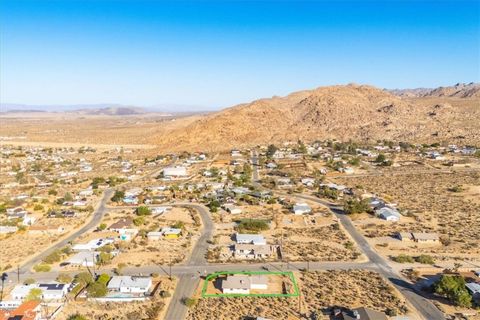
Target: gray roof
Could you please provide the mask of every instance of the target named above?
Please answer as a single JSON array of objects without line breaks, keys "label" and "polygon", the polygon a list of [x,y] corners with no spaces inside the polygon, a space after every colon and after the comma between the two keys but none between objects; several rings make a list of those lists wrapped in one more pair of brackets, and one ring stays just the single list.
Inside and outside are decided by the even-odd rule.
[{"label": "gray roof", "polygon": [[228,276],[227,279],[223,280],[222,283],[222,288],[225,289],[250,289],[250,280],[248,276],[246,275],[231,275],[233,276]]}]

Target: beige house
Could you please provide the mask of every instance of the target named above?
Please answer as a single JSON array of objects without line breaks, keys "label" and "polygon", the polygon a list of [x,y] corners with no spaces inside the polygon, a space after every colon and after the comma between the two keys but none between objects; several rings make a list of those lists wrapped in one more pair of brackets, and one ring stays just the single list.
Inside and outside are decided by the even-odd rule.
[{"label": "beige house", "polygon": [[440,239],[437,233],[426,233],[404,232],[400,232],[398,233],[397,234],[397,238],[401,240],[403,242],[414,242],[420,244],[438,244],[440,243]]}]

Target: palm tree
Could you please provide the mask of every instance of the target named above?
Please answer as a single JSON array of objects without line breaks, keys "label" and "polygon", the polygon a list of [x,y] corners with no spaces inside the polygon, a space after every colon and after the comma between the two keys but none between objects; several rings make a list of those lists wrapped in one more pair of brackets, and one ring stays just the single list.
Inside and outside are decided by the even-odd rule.
[{"label": "palm tree", "polygon": [[8,276],[8,274],[7,273],[3,273],[1,276],[2,286],[1,288],[0,301],[4,300],[3,299],[4,282],[7,280]]}]

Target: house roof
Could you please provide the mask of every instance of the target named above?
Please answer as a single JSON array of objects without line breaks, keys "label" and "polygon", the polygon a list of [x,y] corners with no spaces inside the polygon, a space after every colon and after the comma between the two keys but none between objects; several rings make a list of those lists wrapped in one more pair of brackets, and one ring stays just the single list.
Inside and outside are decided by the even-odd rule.
[{"label": "house roof", "polygon": [[253,234],[238,234],[237,232],[236,237],[237,244],[238,243],[265,243],[265,240],[263,235]]},{"label": "house roof", "polygon": [[480,294],[480,284],[473,282],[471,283],[466,283],[466,286],[472,294]]},{"label": "house roof", "polygon": [[376,211],[379,216],[385,217],[394,216],[398,218],[400,218],[400,213],[395,209],[388,207],[383,207],[377,210]]},{"label": "house roof", "polygon": [[133,224],[133,219],[129,218],[121,218],[110,226],[109,229],[121,229],[129,227]]},{"label": "house roof", "polygon": [[108,283],[107,288],[110,289],[128,288],[146,288],[150,287],[151,283],[151,278],[149,277],[145,277],[123,276],[113,276]]},{"label": "house roof", "polygon": [[12,320],[10,319],[19,320],[34,320],[36,317],[37,312],[36,310],[40,304],[40,302],[38,301],[29,301],[22,303],[18,308],[12,311],[6,311],[0,310],[0,319],[3,320]]},{"label": "house roof", "polygon": [[181,233],[181,229],[175,228],[165,227],[164,229],[163,227],[161,232],[165,235],[171,234],[178,235]]},{"label": "house roof", "polygon": [[223,280],[222,283],[222,288],[225,289],[250,289],[250,280],[248,276],[246,275],[231,275],[233,276],[228,276],[227,279]]},{"label": "house roof", "polygon": [[236,252],[237,250],[248,251],[246,250],[252,251],[256,254],[270,254],[272,253],[271,246],[269,245],[257,245],[251,244],[247,243],[249,244],[236,244],[235,247]]},{"label": "house roof", "polygon": [[418,241],[424,241],[431,240],[438,241],[439,239],[439,238],[438,234],[434,233],[412,233],[413,238]]}]

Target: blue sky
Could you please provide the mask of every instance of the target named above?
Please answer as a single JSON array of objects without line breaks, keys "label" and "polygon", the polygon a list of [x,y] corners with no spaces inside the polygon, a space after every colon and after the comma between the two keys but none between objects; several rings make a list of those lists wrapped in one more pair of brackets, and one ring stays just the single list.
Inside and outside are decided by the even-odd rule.
[{"label": "blue sky", "polygon": [[389,88],[432,87],[463,82],[480,81],[480,42],[479,1],[258,1],[104,1],[46,1],[0,0],[0,103],[56,104],[118,103],[145,106],[160,104],[192,105],[201,108],[220,108],[255,99],[331,84],[363,83]]}]

